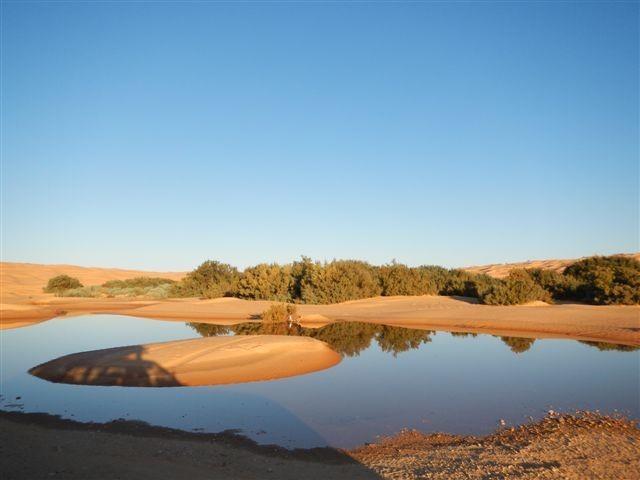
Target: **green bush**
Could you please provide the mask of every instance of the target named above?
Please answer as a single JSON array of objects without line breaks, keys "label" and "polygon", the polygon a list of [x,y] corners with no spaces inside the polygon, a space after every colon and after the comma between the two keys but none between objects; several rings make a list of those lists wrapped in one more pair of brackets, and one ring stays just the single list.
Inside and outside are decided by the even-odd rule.
[{"label": "green bush", "polygon": [[507,278],[502,281],[493,281],[486,290],[479,291],[479,298],[482,303],[490,305],[516,305],[538,300],[548,302],[552,301],[551,295],[539,285],[534,280],[530,274],[525,269],[514,269],[509,274]]},{"label": "green bush", "polygon": [[172,287],[171,283],[164,283],[156,286],[138,287],[124,287],[120,288],[116,287],[107,288],[103,286],[90,286],[82,287],[61,291],[58,295],[62,297],[83,297],[87,298],[110,297],[139,297],[159,299],[168,298]]},{"label": "green bush", "polygon": [[66,290],[79,288],[84,287],[77,278],[71,277],[67,275],[63,274],[54,277],[48,280],[47,285],[42,289],[46,293],[53,293],[59,295]]},{"label": "green bush", "polygon": [[460,269],[453,269],[446,272],[444,284],[439,293],[443,295],[458,296],[473,296],[475,290],[472,282],[477,275]]},{"label": "green bush", "polygon": [[284,323],[290,320],[296,320],[297,318],[296,308],[295,305],[287,304],[274,304],[266,310],[261,314],[261,320],[266,323]]},{"label": "green bush", "polygon": [[60,291],[57,295],[61,297],[74,297],[97,298],[105,295],[101,286],[87,286],[85,287],[81,287]]},{"label": "green bush", "polygon": [[430,294],[444,294],[445,288],[450,276],[450,271],[447,269],[439,266],[430,265],[417,267],[421,274],[428,276],[431,288]]},{"label": "green bush", "polygon": [[131,279],[119,280],[111,280],[102,284],[103,287],[108,288],[133,288],[142,287],[140,288],[156,287],[167,284],[173,284],[176,282],[170,279],[155,277],[136,277]]},{"label": "green bush", "polygon": [[382,292],[376,269],[365,262],[350,260],[336,260],[324,264],[307,262],[299,266],[301,276],[297,278],[299,285],[293,290],[299,292],[299,299],[302,303],[325,304],[338,303],[353,300],[379,296]]},{"label": "green bush", "polygon": [[218,298],[231,295],[235,288],[240,275],[237,269],[230,265],[210,260],[203,263],[179,282],[173,285],[171,292],[171,296],[188,297]]},{"label": "green bush", "polygon": [[581,260],[567,267],[563,273],[564,277],[573,278],[577,285],[574,298],[575,300],[604,305],[619,304],[631,305],[640,303],[640,262],[632,258],[620,256],[610,256],[608,257],[593,257]]},{"label": "green bush", "polygon": [[268,300],[284,302],[289,302],[293,301],[292,295],[294,279],[291,272],[292,268],[291,265],[281,266],[277,264],[261,264],[248,268],[243,272],[238,281],[233,295],[241,298],[259,300]]},{"label": "green bush", "polygon": [[429,270],[422,268],[411,268],[395,262],[378,268],[378,273],[382,289],[381,294],[384,296],[407,295],[424,295],[437,293],[437,289],[435,284],[432,280]]},{"label": "green bush", "polygon": [[565,275],[549,269],[528,269],[528,271],[534,281],[541,287],[550,293],[551,296],[555,299],[574,299],[576,296],[576,291],[579,283],[574,277]]}]

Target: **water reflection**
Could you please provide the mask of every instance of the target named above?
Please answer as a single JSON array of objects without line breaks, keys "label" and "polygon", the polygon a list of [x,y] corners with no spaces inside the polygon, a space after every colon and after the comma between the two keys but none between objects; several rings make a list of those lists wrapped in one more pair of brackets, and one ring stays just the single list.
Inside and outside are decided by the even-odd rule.
[{"label": "water reflection", "polygon": [[[618,412],[640,419],[640,359],[637,347],[559,339],[512,340],[488,334],[438,332],[347,322],[334,323],[319,329],[264,325],[256,321],[234,327],[143,319],[113,315],[96,315],[52,320],[22,329],[3,331],[0,367],[0,409],[50,413],[82,421],[104,422],[120,418],[134,419],[169,427],[212,432],[236,429],[260,443],[273,443],[288,447],[338,446],[349,447],[375,440],[377,435],[391,435],[403,428],[477,435],[493,432],[501,418],[509,424],[520,424],[530,417],[539,418],[548,411],[599,410],[604,413]],[[235,333],[306,334],[327,342],[344,355],[341,363],[327,370],[278,380],[228,385],[170,388],[141,388],[74,385],[47,382],[26,373],[31,367],[68,354],[112,347],[194,339],[204,336],[231,335]],[[515,343],[516,350],[531,347],[517,355],[510,349]]]},{"label": "water reflection", "polygon": [[603,342],[585,341],[580,341],[580,343],[594,347],[601,351],[618,351],[629,352],[636,351],[640,349],[640,347]]},{"label": "water reflection", "polygon": [[186,323],[204,337],[234,334],[235,335],[278,335],[311,337],[329,344],[333,350],[344,356],[351,357],[357,356],[371,346],[372,341],[375,341],[382,351],[390,353],[395,356],[399,353],[418,348],[423,344],[431,342],[431,336],[436,332],[429,330],[421,330],[358,322],[337,322],[318,328],[306,328],[297,324],[253,322],[227,326],[199,323]]},{"label": "water reflection", "polygon": [[500,336],[500,339],[510,348],[513,353],[519,354],[523,353],[529,350],[535,342],[534,338],[513,337],[509,336]]},{"label": "water reflection", "polygon": [[[400,353],[415,349],[432,341],[431,337],[437,333],[432,330],[423,330],[392,326],[359,322],[337,322],[318,328],[307,328],[298,324],[258,322],[249,322],[229,326],[204,323],[195,323],[191,322],[185,324],[204,337],[231,335],[270,335],[303,336],[314,338],[329,344],[335,351],[346,357],[355,357],[371,346],[374,340],[383,352],[391,353],[395,357]],[[535,342],[536,338],[495,335],[513,352],[519,355],[531,349]],[[626,352],[637,351],[640,347],[602,342],[580,341],[580,343],[594,347],[601,351],[608,351],[612,350]],[[450,332],[450,336],[475,338],[479,334],[472,332]]]}]

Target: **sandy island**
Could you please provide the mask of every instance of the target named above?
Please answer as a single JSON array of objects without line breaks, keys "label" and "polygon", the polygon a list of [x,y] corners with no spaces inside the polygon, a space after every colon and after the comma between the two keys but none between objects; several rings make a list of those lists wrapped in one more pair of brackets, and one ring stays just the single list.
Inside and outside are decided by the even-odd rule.
[{"label": "sandy island", "polygon": [[112,386],[163,387],[215,385],[278,379],[326,369],[340,362],[341,357],[323,342],[307,337],[266,336],[214,337],[111,348],[71,354],[53,360],[30,369],[31,374],[50,381],[60,383]]}]

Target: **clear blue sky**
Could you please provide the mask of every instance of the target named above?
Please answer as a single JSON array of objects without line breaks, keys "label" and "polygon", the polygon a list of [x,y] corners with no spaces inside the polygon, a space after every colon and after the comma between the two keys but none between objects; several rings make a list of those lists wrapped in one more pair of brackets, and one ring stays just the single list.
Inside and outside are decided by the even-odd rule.
[{"label": "clear blue sky", "polygon": [[303,254],[317,259],[358,258],[381,264],[395,258],[406,263],[454,266],[542,258],[560,258],[638,250],[639,180],[639,6],[638,2],[424,3],[250,3],[2,2],[2,260],[163,269],[188,269],[208,258],[224,260],[241,267],[263,261],[289,261]]}]

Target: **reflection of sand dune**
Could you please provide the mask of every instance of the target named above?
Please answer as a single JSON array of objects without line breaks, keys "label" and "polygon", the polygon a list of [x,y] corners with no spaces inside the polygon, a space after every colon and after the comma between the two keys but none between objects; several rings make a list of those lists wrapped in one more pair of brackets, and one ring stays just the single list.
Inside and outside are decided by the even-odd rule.
[{"label": "reflection of sand dune", "polygon": [[154,387],[216,385],[275,379],[303,374],[325,369],[339,363],[341,357],[323,342],[304,337],[266,336],[243,336],[239,337],[217,337],[121,347],[78,353],[61,357],[33,368],[30,373],[41,378],[58,383]]}]

